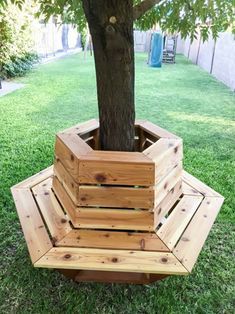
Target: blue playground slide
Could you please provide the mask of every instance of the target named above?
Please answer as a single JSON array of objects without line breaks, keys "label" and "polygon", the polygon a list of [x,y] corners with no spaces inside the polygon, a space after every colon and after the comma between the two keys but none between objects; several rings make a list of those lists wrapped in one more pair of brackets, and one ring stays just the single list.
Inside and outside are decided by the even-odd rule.
[{"label": "blue playground slide", "polygon": [[161,67],[162,65],[163,47],[163,39],[162,34],[158,33],[154,33],[152,34],[151,43],[151,49],[149,59],[149,66],[154,67]]}]

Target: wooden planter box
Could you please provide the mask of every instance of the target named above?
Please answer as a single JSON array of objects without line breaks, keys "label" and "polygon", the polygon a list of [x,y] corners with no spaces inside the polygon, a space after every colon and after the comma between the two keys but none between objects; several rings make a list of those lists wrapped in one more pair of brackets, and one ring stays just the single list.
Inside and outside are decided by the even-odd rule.
[{"label": "wooden planter box", "polygon": [[78,281],[116,282],[129,283],[149,283],[163,278],[169,275],[184,275],[191,272],[216,217],[223,202],[222,196],[183,170],[182,165],[183,152],[181,139],[167,131],[147,121],[136,121],[136,152],[108,152],[99,150],[99,124],[97,120],[92,120],[57,134],[55,148],[55,161],[53,166],[14,186],[12,191],[32,262],[34,266],[59,269],[63,274]]},{"label": "wooden planter box", "polygon": [[58,134],[56,138],[53,189],[56,195],[64,207],[74,226],[80,228],[99,228],[145,230],[153,231],[164,213],[164,208],[159,210],[160,205],[169,193],[174,202],[182,193],[182,160],[183,156],[182,145],[182,140],[174,135],[148,122],[136,122],[136,152],[111,152],[98,150],[99,123],[95,119],[81,126],[73,128]]}]

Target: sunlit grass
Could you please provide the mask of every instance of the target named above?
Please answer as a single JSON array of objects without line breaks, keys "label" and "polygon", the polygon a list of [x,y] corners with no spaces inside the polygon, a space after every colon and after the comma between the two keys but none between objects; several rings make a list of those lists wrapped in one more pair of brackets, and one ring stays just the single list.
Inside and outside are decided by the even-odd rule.
[{"label": "sunlit grass", "polygon": [[32,268],[9,188],[14,184],[50,165],[53,161],[55,133],[75,124],[98,116],[95,83],[95,74],[93,61],[91,57],[84,61],[83,55],[77,55],[49,64],[38,67],[28,76],[19,80],[25,84],[24,88],[0,99],[0,233],[1,237],[0,248],[0,313],[120,313],[137,314],[154,313],[233,313],[235,292],[233,280],[234,272],[232,251],[235,245],[234,227],[235,191],[235,104],[234,94],[230,90],[181,56],[178,56],[176,65],[164,65],[161,69],[149,68],[146,64],[146,55],[139,53],[136,57],[136,108],[137,118],[147,119],[178,134],[184,141],[184,168],[225,196],[225,203],[191,277],[171,277],[154,285],[142,286],[87,284],[75,284],[53,271]]}]

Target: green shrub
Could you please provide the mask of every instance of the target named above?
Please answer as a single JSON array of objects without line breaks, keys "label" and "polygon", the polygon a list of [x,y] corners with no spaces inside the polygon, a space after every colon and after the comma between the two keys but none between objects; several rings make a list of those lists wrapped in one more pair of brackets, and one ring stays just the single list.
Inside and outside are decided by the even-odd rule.
[{"label": "green shrub", "polygon": [[33,33],[35,20],[34,19],[35,5],[33,0],[28,0],[24,5],[23,11],[9,1],[6,6],[0,8],[0,74],[0,78],[9,78],[17,76],[21,76],[31,69],[33,65],[38,59],[37,55],[33,52],[34,48]]}]

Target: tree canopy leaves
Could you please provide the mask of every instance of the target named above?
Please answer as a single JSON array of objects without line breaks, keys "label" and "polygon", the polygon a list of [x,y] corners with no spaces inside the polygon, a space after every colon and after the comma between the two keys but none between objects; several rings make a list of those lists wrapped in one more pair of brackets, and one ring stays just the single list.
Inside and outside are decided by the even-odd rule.
[{"label": "tree canopy leaves", "polygon": [[[210,32],[211,31],[214,38],[217,38],[219,32],[227,30],[229,27],[235,34],[235,0],[154,0],[133,0],[134,7],[142,2],[150,2],[153,7],[142,14],[135,22],[135,27],[144,30],[150,29],[151,28],[158,23],[163,30],[173,33],[180,32],[183,37],[190,36],[192,41],[198,33],[199,28],[204,41],[207,39]],[[39,5],[39,10],[38,15],[43,14],[46,20],[53,16],[60,15],[70,22],[77,25],[82,31],[86,26],[86,20],[83,11],[82,0],[35,0]],[[27,0],[0,0],[0,4],[3,4],[9,1],[13,2],[20,7]]]}]

